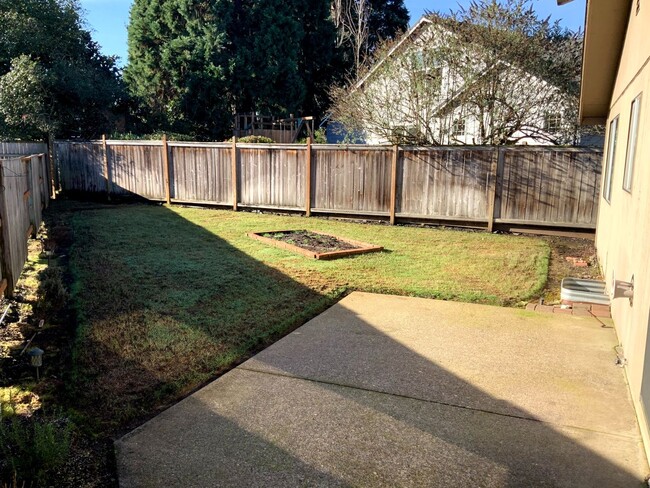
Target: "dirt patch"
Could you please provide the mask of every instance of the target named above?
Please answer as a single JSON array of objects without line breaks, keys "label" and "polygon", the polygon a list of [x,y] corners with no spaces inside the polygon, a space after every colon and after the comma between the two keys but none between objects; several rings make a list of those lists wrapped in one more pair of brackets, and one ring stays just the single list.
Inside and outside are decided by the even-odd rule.
[{"label": "dirt patch", "polygon": [[321,232],[316,232],[305,230],[284,230],[279,231],[248,233],[247,235],[252,238],[277,247],[301,254],[314,259],[320,259],[330,260],[360,254],[382,251],[383,247],[374,245],[359,241],[339,237]]},{"label": "dirt patch", "polygon": [[560,304],[561,284],[562,278],[573,277],[589,279],[602,279],[599,266],[597,260],[594,240],[563,237],[550,237],[542,237],[550,245],[551,253],[547,284],[542,296],[545,304]]},{"label": "dirt patch", "polygon": [[296,230],[294,231],[279,232],[262,234],[263,236],[277,240],[318,253],[357,249],[361,247],[342,240],[336,237],[328,235],[316,233],[305,230]]}]

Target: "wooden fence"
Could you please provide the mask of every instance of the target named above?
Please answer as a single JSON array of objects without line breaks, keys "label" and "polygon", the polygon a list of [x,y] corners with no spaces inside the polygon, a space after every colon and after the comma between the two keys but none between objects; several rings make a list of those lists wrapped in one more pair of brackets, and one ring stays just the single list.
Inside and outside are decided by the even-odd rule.
[{"label": "wooden fence", "polygon": [[301,210],[307,213],[342,214],[354,216],[384,217],[392,220],[419,220],[462,224],[491,230],[498,225],[513,226],[520,225],[594,230],[596,223],[602,152],[593,149],[548,147],[479,147],[457,146],[423,148],[386,146],[280,145],[169,142],[164,141],[131,141],[57,142],[55,146],[60,184],[63,191],[135,195],[154,200],[183,203],[196,203],[283,210]]},{"label": "wooden fence", "polygon": [[0,142],[0,157],[13,156],[25,156],[29,155],[47,153],[47,146],[45,143],[35,142]]},{"label": "wooden fence", "polygon": [[27,242],[29,237],[35,237],[42,220],[42,210],[48,205],[50,196],[49,192],[50,186],[49,181],[47,156],[42,153],[34,156],[10,158],[0,160],[0,220],[1,224],[0,241],[0,288],[10,296],[20,275],[27,257]]}]

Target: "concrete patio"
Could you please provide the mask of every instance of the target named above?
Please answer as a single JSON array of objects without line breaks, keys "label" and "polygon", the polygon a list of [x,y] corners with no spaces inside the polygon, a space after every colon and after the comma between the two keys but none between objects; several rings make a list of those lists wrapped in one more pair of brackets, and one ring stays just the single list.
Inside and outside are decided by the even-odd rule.
[{"label": "concrete patio", "polygon": [[478,305],[361,293],[355,293],[237,368],[130,433],[116,443],[121,487],[310,486],[559,487],[640,487],[648,469],[623,371],[614,365],[616,337],[610,321],[600,319],[549,314]]}]

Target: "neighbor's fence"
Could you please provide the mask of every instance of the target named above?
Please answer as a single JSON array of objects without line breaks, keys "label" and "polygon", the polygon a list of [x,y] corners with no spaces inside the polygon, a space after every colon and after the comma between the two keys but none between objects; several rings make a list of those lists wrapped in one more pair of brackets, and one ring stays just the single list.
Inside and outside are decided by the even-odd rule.
[{"label": "neighbor's fence", "polygon": [[57,142],[55,146],[61,190],[141,196],[148,199],[182,203],[200,203],[286,210],[302,210],[307,214],[318,213],[389,217],[392,223],[397,219],[420,219],[491,228],[498,224],[595,229],[602,153],[593,149],[546,147],[478,147],[456,146],[423,148],[386,146],[284,145],[168,142],[164,141],[133,141]]},{"label": "neighbor's fence", "polygon": [[0,157],[13,156],[22,156],[47,153],[47,144],[36,142],[0,142]]},{"label": "neighbor's fence", "polygon": [[20,275],[27,257],[27,242],[29,237],[35,237],[42,220],[42,210],[48,205],[50,196],[49,191],[48,163],[46,154],[42,153],[34,156],[0,159],[0,221],[1,225],[0,240],[0,291],[11,294]]}]

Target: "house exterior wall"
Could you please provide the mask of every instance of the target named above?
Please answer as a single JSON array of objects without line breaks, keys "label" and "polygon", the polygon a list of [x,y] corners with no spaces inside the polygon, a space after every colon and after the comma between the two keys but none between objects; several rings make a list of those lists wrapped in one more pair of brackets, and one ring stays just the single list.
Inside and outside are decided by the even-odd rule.
[{"label": "house exterior wall", "polygon": [[[650,339],[648,332],[650,325],[650,44],[647,35],[647,29],[650,24],[650,4],[643,2],[637,14],[637,2],[632,2],[628,28],[609,110],[607,129],[604,165],[611,145],[610,122],[618,116],[618,129],[611,183],[611,197],[609,202],[604,198],[605,192],[601,192],[601,197],[596,242],[599,261],[607,283],[611,286],[613,279],[629,281],[634,274],[634,300],[632,306],[626,298],[612,299],[612,315],[627,364],[626,368],[631,394],[638,414],[647,454],[650,453]],[[631,192],[624,190],[623,185],[629,134],[632,102],[641,93],[640,112]]]}]

